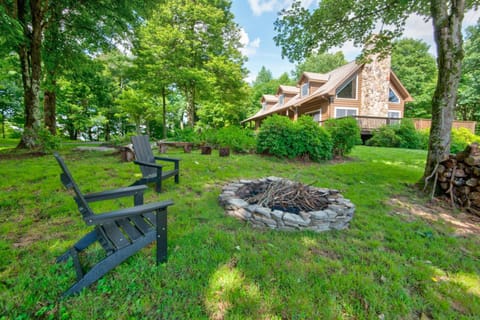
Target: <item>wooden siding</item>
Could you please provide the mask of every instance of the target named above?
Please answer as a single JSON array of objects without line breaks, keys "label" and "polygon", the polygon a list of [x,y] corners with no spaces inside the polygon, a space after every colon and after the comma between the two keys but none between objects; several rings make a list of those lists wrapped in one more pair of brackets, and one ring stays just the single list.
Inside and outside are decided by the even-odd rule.
[{"label": "wooden siding", "polygon": [[309,95],[313,93],[323,85],[323,83],[311,81],[309,83]]},{"label": "wooden siding", "polygon": [[[327,113],[327,117],[324,119],[335,118],[335,107],[356,108],[360,116],[362,114],[361,101],[361,89],[362,83],[361,74],[361,70],[357,72],[356,95],[356,99],[352,99],[338,98],[337,99],[335,95],[334,101],[329,107]],[[341,86],[343,84],[343,83],[339,85]]]}]

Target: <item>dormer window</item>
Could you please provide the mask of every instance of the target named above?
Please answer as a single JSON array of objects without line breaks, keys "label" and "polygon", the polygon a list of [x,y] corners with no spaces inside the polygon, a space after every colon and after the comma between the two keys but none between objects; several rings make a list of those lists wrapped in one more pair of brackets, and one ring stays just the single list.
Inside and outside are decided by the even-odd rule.
[{"label": "dormer window", "polygon": [[266,110],[267,108],[267,104],[268,103],[264,102],[262,104],[262,110]]},{"label": "dormer window", "polygon": [[400,101],[399,97],[397,95],[393,89],[391,88],[389,88],[389,102],[394,103],[399,103]]},{"label": "dormer window", "polygon": [[357,83],[357,76],[355,75],[346,81],[337,89],[336,96],[337,98],[352,99],[356,99]]},{"label": "dormer window", "polygon": [[308,96],[309,92],[309,82],[305,82],[301,87],[301,97],[305,97]]},{"label": "dormer window", "polygon": [[284,104],[285,95],[283,94],[282,93],[279,97],[278,103],[280,107],[281,106]]}]

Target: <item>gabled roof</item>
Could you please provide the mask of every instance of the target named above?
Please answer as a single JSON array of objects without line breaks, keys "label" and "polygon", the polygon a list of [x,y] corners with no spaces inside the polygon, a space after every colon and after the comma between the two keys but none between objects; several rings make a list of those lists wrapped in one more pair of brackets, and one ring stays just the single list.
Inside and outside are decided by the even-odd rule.
[{"label": "gabled roof", "polygon": [[319,82],[326,82],[330,79],[329,78],[328,74],[315,73],[311,72],[303,72],[298,82],[298,84],[302,83],[304,78],[308,79],[308,81]]},{"label": "gabled roof", "polygon": [[349,63],[331,71],[332,72],[327,73],[329,80],[309,96],[303,98],[301,102],[302,103],[309,101],[317,97],[328,95],[335,95],[335,89],[347,80],[352,76],[361,68],[363,64],[358,64],[354,61]]},{"label": "gabled roof", "polygon": [[[299,106],[304,103],[317,98],[323,98],[328,99],[329,96],[334,96],[336,93],[336,89],[355,74],[365,64],[357,64],[355,60],[349,63],[331,71],[325,74],[306,72],[303,73],[298,83],[304,78],[314,81],[320,82],[324,82],[315,92],[305,97],[300,97],[299,90],[297,87],[281,86],[278,90],[285,88],[295,88],[297,94],[289,100],[284,105],[279,105],[277,96],[276,104],[267,110],[261,110],[251,117],[241,122],[251,121],[258,118],[262,118],[268,115],[284,111],[292,107]],[[391,81],[400,89],[400,93],[406,102],[413,101],[412,97],[401,83],[397,76],[391,70],[390,75]]]},{"label": "gabled roof", "polygon": [[299,88],[294,86],[292,86],[280,85],[277,91],[277,94],[279,94],[281,90],[281,92],[291,94],[295,94],[299,93]]},{"label": "gabled roof", "polygon": [[278,97],[274,95],[265,94],[262,96],[262,100],[266,101],[267,102],[278,102]]},{"label": "gabled roof", "polygon": [[391,80],[396,86],[399,90],[401,92],[399,92],[402,96],[405,102],[409,102],[413,101],[413,99],[407,90],[400,81],[396,75],[392,70],[390,73],[390,78]]},{"label": "gabled roof", "polygon": [[277,103],[267,110],[262,109],[253,116],[241,122],[246,122],[275,113],[287,110],[291,107],[297,106],[303,103],[322,96],[335,95],[335,89],[360,69],[362,65],[358,65],[354,60],[352,62],[333,70],[326,74],[323,74],[304,72],[301,77],[313,75],[316,75],[316,79],[327,79],[323,85],[310,95],[305,97],[300,97],[299,88],[293,87],[297,89],[297,94],[284,104],[280,105]]}]

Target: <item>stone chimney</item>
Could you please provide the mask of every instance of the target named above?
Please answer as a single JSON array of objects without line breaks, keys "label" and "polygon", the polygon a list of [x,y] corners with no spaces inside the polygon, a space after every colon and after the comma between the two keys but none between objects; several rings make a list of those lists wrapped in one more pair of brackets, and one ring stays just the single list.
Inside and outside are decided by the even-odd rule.
[{"label": "stone chimney", "polygon": [[367,55],[367,63],[364,64],[361,76],[362,85],[361,92],[361,108],[360,115],[371,116],[384,117],[388,116],[389,87],[390,81],[391,59],[391,55],[383,56],[377,53]]}]

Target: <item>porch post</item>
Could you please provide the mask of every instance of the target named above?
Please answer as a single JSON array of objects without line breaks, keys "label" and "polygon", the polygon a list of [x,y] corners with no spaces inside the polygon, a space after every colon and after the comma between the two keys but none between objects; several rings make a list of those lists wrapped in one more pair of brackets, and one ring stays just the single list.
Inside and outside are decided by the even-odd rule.
[{"label": "porch post", "polygon": [[295,106],[294,111],[294,116],[293,120],[296,121],[298,120],[298,108],[299,107]]}]

